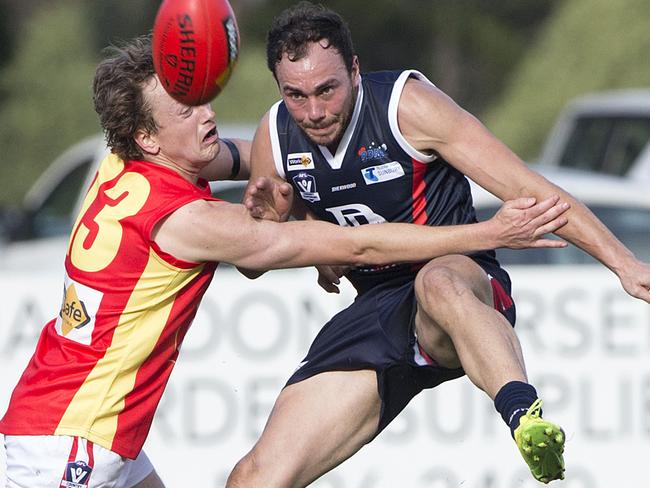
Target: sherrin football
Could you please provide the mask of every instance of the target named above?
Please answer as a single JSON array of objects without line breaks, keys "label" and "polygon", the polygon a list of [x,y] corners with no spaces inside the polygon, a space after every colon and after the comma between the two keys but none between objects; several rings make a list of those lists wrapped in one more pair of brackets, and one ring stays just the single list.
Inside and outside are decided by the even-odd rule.
[{"label": "sherrin football", "polygon": [[155,19],[153,30],[153,59],[156,72],[166,90],[173,98],[186,105],[199,105],[207,103],[214,99],[225,86],[231,75],[239,55],[239,32],[233,11],[227,0],[164,0],[160,6]]}]

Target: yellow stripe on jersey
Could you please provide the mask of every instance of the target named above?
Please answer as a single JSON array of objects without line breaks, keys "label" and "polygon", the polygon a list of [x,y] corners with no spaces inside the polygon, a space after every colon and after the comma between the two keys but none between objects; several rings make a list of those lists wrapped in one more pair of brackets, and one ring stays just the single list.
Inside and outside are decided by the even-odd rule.
[{"label": "yellow stripe on jersey", "polygon": [[177,293],[202,271],[202,265],[189,269],[176,268],[162,259],[151,249],[146,268],[132,294],[115,330],[112,341],[103,358],[99,360],[75,395],[63,416],[54,435],[73,435],[82,436],[110,450],[116,432],[118,416],[124,408],[126,396],[133,390],[138,370],[151,354],[168,320]]}]

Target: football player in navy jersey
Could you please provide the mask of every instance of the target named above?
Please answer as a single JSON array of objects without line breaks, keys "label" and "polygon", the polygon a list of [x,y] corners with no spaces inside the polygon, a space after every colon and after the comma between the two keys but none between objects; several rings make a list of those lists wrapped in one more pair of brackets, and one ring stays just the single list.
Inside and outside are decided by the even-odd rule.
[{"label": "football player in navy jersey", "polygon": [[[487,129],[417,71],[361,73],[347,25],[336,12],[303,1],[276,17],[267,37],[267,61],[283,98],[264,115],[253,142],[251,178],[244,203],[255,217],[279,220],[289,217],[326,220],[346,227],[385,222],[409,222],[433,226],[472,223],[476,219],[466,176],[503,200],[531,196],[540,201],[556,194],[571,205],[567,224],[555,232],[601,261],[617,275],[628,294],[650,302],[650,266],[637,260],[585,206],[532,170]],[[528,380],[519,341],[514,332],[515,308],[510,293],[510,279],[491,251],[444,256],[425,263],[351,268],[319,267],[319,284],[334,293],[343,273],[359,291],[354,303],[331,319],[318,334],[304,359],[279,396],[261,438],[230,474],[228,487],[303,487],[348,458],[376,436],[422,390],[465,375],[492,399],[536,480],[546,483],[564,477],[564,431],[541,416],[541,400]]]}]

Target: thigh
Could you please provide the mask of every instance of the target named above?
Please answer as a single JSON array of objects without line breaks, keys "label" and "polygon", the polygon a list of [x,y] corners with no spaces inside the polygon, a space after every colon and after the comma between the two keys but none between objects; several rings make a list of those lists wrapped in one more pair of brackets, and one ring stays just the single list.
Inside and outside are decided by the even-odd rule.
[{"label": "thigh", "polygon": [[374,436],[377,431],[381,407],[377,386],[376,372],[370,370],[334,371],[322,373],[286,387],[278,398],[262,435],[249,455],[260,469],[260,480],[265,482],[267,486],[305,486],[333,468],[355,453]]},{"label": "thigh", "polygon": [[[115,453],[82,438],[66,436],[5,436],[5,443],[7,458],[7,488],[47,488],[56,487],[79,488],[131,488],[152,474],[153,468],[143,452],[135,461],[124,458]],[[164,488],[160,485],[143,485],[149,488]]]},{"label": "thigh", "polygon": [[418,344],[437,364],[447,368],[460,368],[461,364],[452,337],[455,333],[474,326],[470,317],[478,317],[485,313],[493,313],[493,291],[488,273],[468,256],[452,255],[438,258],[431,261],[420,270],[416,278],[415,289],[417,304],[417,312],[415,318],[415,327]]}]

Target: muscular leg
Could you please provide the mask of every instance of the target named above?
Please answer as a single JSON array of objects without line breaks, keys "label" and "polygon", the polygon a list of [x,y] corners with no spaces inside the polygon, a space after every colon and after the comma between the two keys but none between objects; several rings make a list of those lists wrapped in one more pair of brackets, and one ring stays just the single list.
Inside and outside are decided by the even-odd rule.
[{"label": "muscular leg", "polygon": [[564,477],[564,434],[559,426],[540,418],[541,401],[537,399],[535,389],[528,385],[520,344],[512,328],[505,318],[493,308],[492,289],[486,274],[477,264],[466,256],[444,256],[429,262],[418,274],[415,287],[418,304],[416,327],[419,342],[426,352],[443,366],[452,367],[462,366],[472,382],[487,393],[494,400],[498,396],[495,406],[509,426],[521,453],[535,479],[544,483]]},{"label": "muscular leg", "polygon": [[376,372],[368,370],[354,371],[337,371],[322,373],[285,388],[278,398],[262,435],[255,446],[237,465],[228,479],[227,488],[255,487],[274,488],[304,487],[354,454],[375,435],[378,427],[381,403],[378,392]]},{"label": "muscular leg", "polygon": [[425,351],[442,366],[453,368],[462,366],[470,380],[493,399],[501,387],[509,381],[527,381],[524,362],[519,341],[507,320],[493,308],[492,288],[485,271],[467,256],[453,255],[435,259],[428,263],[418,274],[415,287],[418,306],[416,317],[416,327],[418,341]]}]

